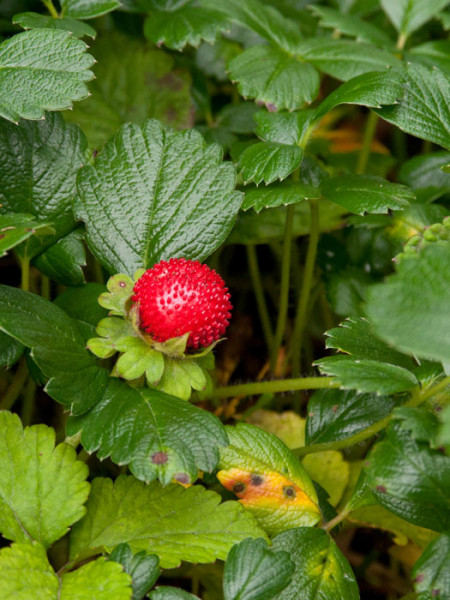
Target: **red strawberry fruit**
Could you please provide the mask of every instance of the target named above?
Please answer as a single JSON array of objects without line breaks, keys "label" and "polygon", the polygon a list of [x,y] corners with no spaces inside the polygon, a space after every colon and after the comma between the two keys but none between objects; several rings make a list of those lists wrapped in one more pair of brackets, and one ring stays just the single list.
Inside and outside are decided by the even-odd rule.
[{"label": "red strawberry fruit", "polygon": [[190,333],[186,348],[195,350],[201,347],[207,347],[222,337],[229,323],[231,309],[230,296],[223,280],[215,271],[197,261],[182,258],[176,259],[172,258],[168,261],[161,261],[143,274],[134,286],[132,301],[139,304],[140,329],[146,332],[157,342],[161,342]]}]

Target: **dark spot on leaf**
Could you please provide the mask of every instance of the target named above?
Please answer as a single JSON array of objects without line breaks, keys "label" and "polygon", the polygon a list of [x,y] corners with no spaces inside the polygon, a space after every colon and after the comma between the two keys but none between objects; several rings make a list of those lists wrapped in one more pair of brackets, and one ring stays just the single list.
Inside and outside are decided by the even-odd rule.
[{"label": "dark spot on leaf", "polygon": [[277,110],[277,106],[271,103],[266,103],[266,107],[269,112],[276,112]]},{"label": "dark spot on leaf", "polygon": [[126,282],[122,281],[120,281],[119,284],[120,287],[125,288],[126,286]]},{"label": "dark spot on leaf", "polygon": [[173,122],[177,119],[178,115],[177,111],[176,110],[172,108],[168,108],[166,111],[166,117],[168,121],[168,122],[172,123]]},{"label": "dark spot on leaf", "polygon": [[98,154],[98,150],[96,149],[94,149],[92,153],[93,158],[96,158]]},{"label": "dark spot on leaf", "polygon": [[6,235],[7,234],[0,234],[0,239],[3,239]]},{"label": "dark spot on leaf", "polygon": [[244,492],[246,487],[244,483],[240,482],[235,484],[234,484],[232,489],[233,493],[238,494],[240,494]]},{"label": "dark spot on leaf", "polygon": [[179,473],[174,475],[174,480],[184,485],[190,483],[190,476],[184,473]]},{"label": "dark spot on leaf", "polygon": [[375,490],[381,493],[386,493],[387,491],[386,487],[382,485],[377,485],[375,489],[377,489]]},{"label": "dark spot on leaf", "polygon": [[154,464],[163,465],[161,464],[166,464],[168,460],[168,456],[167,453],[160,451],[162,452],[156,452],[156,453],[152,455],[151,459]]},{"label": "dark spot on leaf", "polygon": [[314,412],[310,411],[308,414],[308,417],[312,417],[311,418],[314,416]]},{"label": "dark spot on leaf", "polygon": [[438,596],[440,594],[440,590],[438,589],[434,589],[433,591],[432,589],[431,595],[434,597]]},{"label": "dark spot on leaf", "polygon": [[264,481],[264,477],[258,474],[251,474],[250,478],[252,485],[256,486],[260,486]]},{"label": "dark spot on leaf", "polygon": [[424,574],[419,574],[414,580],[415,583],[419,583],[423,581],[424,579]]},{"label": "dark spot on leaf", "polygon": [[332,412],[335,413],[336,413],[339,407],[340,406],[336,404],[336,406],[335,404],[332,408]]},{"label": "dark spot on leaf", "polygon": [[[173,73],[168,73],[157,80],[157,84],[162,87],[166,87],[174,91],[179,91],[183,89],[184,82],[183,82],[182,78]],[[154,80],[151,78],[148,84],[153,85]]]},{"label": "dark spot on leaf", "polygon": [[296,497],[296,493],[295,490],[293,486],[283,486],[282,491],[283,489],[283,494],[286,498],[293,499]]},{"label": "dark spot on leaf", "polygon": [[439,405],[436,405],[434,408],[435,412],[438,412],[442,411],[443,407]]}]

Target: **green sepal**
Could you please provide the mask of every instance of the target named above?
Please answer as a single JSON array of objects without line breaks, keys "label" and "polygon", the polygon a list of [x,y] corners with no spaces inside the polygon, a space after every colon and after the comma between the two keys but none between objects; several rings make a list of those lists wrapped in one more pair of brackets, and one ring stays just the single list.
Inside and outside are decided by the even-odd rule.
[{"label": "green sepal", "polygon": [[87,346],[90,351],[100,358],[106,358],[111,357],[116,351],[123,351],[120,342],[134,336],[133,328],[129,322],[116,317],[107,317],[99,322],[96,329],[96,333],[101,337],[88,339]]},{"label": "green sepal", "polygon": [[128,380],[132,380],[137,379],[145,373],[147,381],[150,385],[158,383],[163,375],[164,369],[164,358],[162,354],[149,346],[144,340],[134,337],[123,338],[121,345],[119,343],[119,349],[124,352],[119,358],[116,364],[116,370],[119,375]]},{"label": "green sepal", "polygon": [[403,249],[403,252],[396,256],[395,261],[399,262],[407,257],[418,256],[422,249],[427,246],[434,244],[443,245],[447,245],[450,240],[450,217],[446,217],[442,223],[436,223],[429,226],[420,233],[413,236],[407,241]]},{"label": "green sepal", "polygon": [[207,384],[207,374],[204,369],[193,359],[175,359],[165,356],[164,373],[162,379],[156,387],[159,390],[186,400],[190,399],[192,389],[199,391],[204,390]]},{"label": "green sepal", "polygon": [[102,293],[99,297],[99,304],[110,311],[110,315],[124,316],[126,313],[126,308],[125,306],[127,301],[133,293],[134,282],[132,278],[125,274],[116,274],[109,279],[107,283],[108,292]]}]

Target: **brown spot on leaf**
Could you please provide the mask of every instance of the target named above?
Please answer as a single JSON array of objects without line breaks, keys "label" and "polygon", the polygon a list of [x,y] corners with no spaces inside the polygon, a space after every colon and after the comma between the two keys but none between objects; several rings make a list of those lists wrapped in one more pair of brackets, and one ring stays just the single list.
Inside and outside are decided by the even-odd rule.
[{"label": "brown spot on leaf", "polygon": [[386,493],[387,491],[386,487],[383,485],[377,485],[375,489],[379,492],[382,493]]},{"label": "brown spot on leaf", "polygon": [[232,489],[233,493],[238,494],[240,494],[244,492],[246,487],[244,483],[240,482],[235,484],[234,484]]},{"label": "brown spot on leaf", "polygon": [[[157,84],[162,87],[166,87],[174,91],[182,91],[184,83],[182,79],[177,75],[173,73],[168,73],[157,80]],[[152,85],[154,80],[152,78]]]},{"label": "brown spot on leaf", "polygon": [[335,413],[336,413],[339,407],[339,405],[335,404],[337,405],[333,405],[332,408],[332,412]]},{"label": "brown spot on leaf", "polygon": [[293,486],[283,486],[282,491],[283,489],[283,495],[287,498],[292,499],[296,498],[296,492]]},{"label": "brown spot on leaf", "polygon": [[151,459],[154,465],[155,464],[162,465],[162,464],[166,464],[168,461],[168,457],[167,453],[160,451],[152,455]]},{"label": "brown spot on leaf", "polygon": [[423,581],[424,579],[424,574],[419,574],[414,580],[415,583],[419,583]]},{"label": "brown spot on leaf", "polygon": [[264,481],[264,477],[258,474],[251,474],[250,479],[252,485],[257,486],[261,486]]},{"label": "brown spot on leaf", "polygon": [[118,284],[121,288],[125,288],[127,284],[126,283],[125,281],[120,281]]},{"label": "brown spot on leaf", "polygon": [[190,476],[185,473],[179,473],[174,475],[174,480],[180,483],[181,484],[186,485],[190,483]]}]

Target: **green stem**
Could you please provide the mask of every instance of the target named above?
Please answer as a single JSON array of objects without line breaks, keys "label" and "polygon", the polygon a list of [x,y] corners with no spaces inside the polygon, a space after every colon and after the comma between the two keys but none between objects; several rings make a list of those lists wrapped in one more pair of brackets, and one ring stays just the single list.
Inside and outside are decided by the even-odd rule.
[{"label": "green stem", "polygon": [[252,283],[260,319],[266,344],[269,349],[273,346],[273,333],[263,287],[259,269],[256,249],[254,245],[246,246],[248,265],[250,276]]},{"label": "green stem", "polygon": [[294,375],[299,375],[301,368],[301,358],[302,340],[304,333],[308,305],[312,286],[317,249],[320,231],[319,204],[318,199],[309,200],[311,218],[310,235],[302,283],[302,287],[298,303],[292,338],[292,371]]},{"label": "green stem", "polygon": [[272,346],[271,359],[271,371],[275,371],[278,356],[286,327],[288,306],[289,294],[290,263],[291,253],[292,234],[293,226],[295,205],[288,205],[286,216],[283,249],[281,271],[281,284],[277,324],[275,334],[274,342]]},{"label": "green stem", "polygon": [[324,524],[321,528],[328,532],[330,531],[340,523],[349,515],[351,511],[349,510],[344,509],[342,512],[337,515],[332,519]]},{"label": "green stem", "polygon": [[15,373],[12,381],[9,387],[4,395],[0,404],[0,410],[10,410],[13,405],[19,396],[21,392],[26,381],[28,375],[28,371],[25,358],[23,356],[20,360],[18,367]]},{"label": "green stem", "polygon": [[363,137],[362,148],[358,158],[358,161],[356,169],[356,174],[364,174],[366,170],[370,154],[372,142],[374,138],[379,117],[374,111],[370,111],[367,119]]},{"label": "green stem", "polygon": [[403,50],[407,40],[407,34],[403,33],[401,33],[397,39],[396,48],[401,51]]},{"label": "green stem", "polygon": [[309,377],[302,378],[279,380],[260,382],[253,382],[245,384],[240,384],[217,388],[212,392],[211,397],[216,398],[224,398],[238,396],[245,396],[303,390],[331,388],[337,388],[341,385],[332,377]]},{"label": "green stem", "polygon": [[[366,429],[348,438],[332,442],[326,442],[303,447],[291,450],[297,457],[302,457],[308,454],[330,450],[339,450],[347,448],[366,440],[376,435],[388,425],[392,417],[392,413]],[[410,407],[414,407],[418,406],[448,386],[450,386],[450,375],[441,380],[433,386],[429,387],[422,391],[418,388],[414,388],[411,392],[411,398],[402,406]]]},{"label": "green stem", "polygon": [[42,274],[41,279],[41,295],[44,299],[49,300],[50,300],[50,281],[48,277]]},{"label": "green stem", "polygon": [[30,259],[26,256],[20,259],[21,269],[21,289],[24,291],[29,291],[30,275]]},{"label": "green stem", "polygon": [[60,18],[60,16],[57,11],[53,4],[52,0],[42,0],[43,4],[45,5],[49,12],[52,17],[56,19],[56,18]]},{"label": "green stem", "polygon": [[21,419],[24,426],[28,426],[31,424],[34,412],[34,403],[36,388],[36,384],[32,378],[29,378],[26,386],[24,392],[23,399],[23,403],[21,413]]}]

